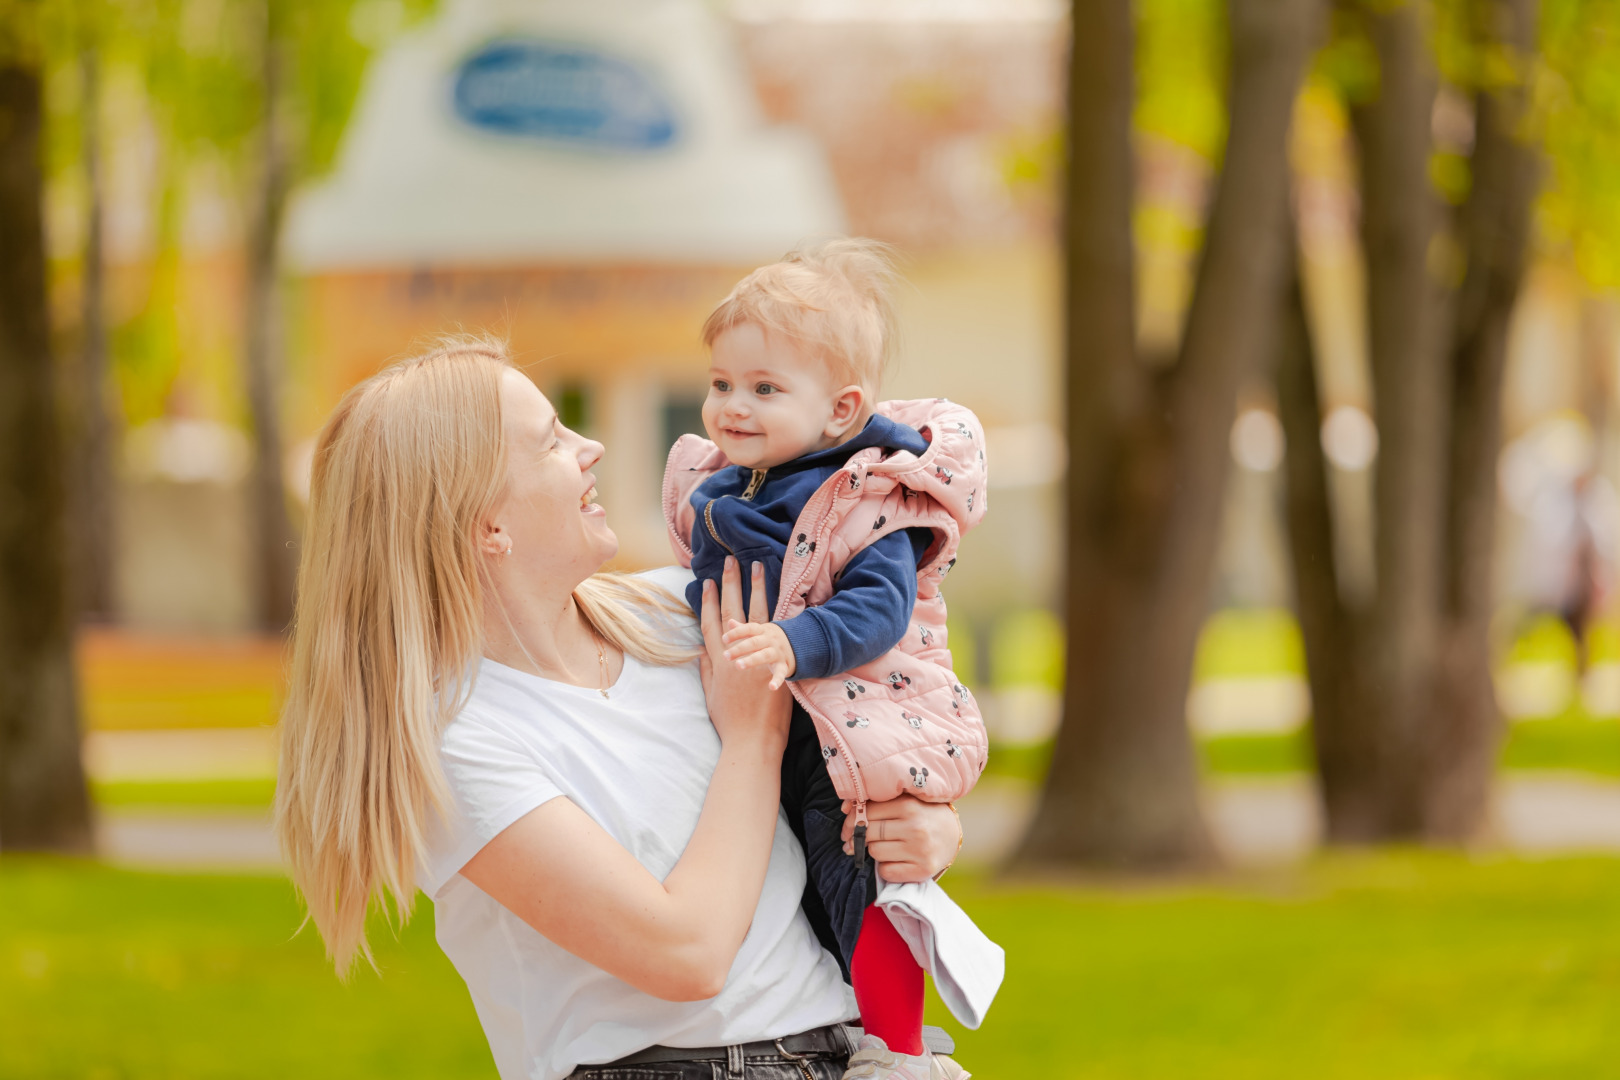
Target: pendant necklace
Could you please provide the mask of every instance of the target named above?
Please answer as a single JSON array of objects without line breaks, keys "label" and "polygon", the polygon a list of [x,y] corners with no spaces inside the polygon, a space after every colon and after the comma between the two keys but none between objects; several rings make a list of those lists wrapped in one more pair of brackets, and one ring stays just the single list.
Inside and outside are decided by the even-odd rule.
[{"label": "pendant necklace", "polygon": [[609,699],[608,680],[608,671],[604,645],[601,637],[593,631],[593,638],[595,639],[599,662],[601,685],[599,692],[604,699]]}]

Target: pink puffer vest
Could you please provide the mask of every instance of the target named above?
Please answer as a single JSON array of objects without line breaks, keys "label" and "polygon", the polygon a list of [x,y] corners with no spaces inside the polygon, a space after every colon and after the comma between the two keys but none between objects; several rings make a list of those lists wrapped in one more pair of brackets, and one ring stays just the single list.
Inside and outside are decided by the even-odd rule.
[{"label": "pink puffer vest", "polygon": [[[902,641],[874,662],[835,678],[791,682],[791,691],[816,724],[837,794],[855,804],[857,825],[866,824],[865,803],[908,793],[929,801],[950,801],[970,791],[987,762],[987,735],[974,697],[954,676],[946,629],[946,607],[939,587],[955,561],[960,536],[982,519],[988,505],[983,432],[972,411],[943,399],[880,402],[877,412],[918,430],[930,444],[921,456],[898,450],[885,459],[877,447],[859,451],[815,492],[800,514],[793,534],[803,537],[785,555],[775,620],[786,619],[832,596],[838,574],[853,555],[889,532],[916,526],[931,528],[937,537],[920,563],[913,625]],[[707,477],[731,464],[710,440],[686,434],[671,448],[663,486],[663,507],[671,543],[682,565],[691,565],[690,538],[696,516],[688,498]]]}]

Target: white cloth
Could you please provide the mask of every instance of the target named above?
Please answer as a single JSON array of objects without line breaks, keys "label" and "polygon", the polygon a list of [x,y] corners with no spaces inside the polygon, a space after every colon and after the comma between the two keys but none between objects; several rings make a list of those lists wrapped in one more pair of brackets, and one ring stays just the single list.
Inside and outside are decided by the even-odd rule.
[{"label": "white cloth", "polygon": [[[675,1003],[649,996],[555,945],[458,874],[461,867],[497,834],[543,803],[560,796],[569,798],[661,880],[674,868],[696,825],[721,746],[707,713],[695,662],[675,668],[653,668],[629,657],[607,700],[596,690],[545,680],[484,660],[470,700],[445,731],[441,755],[455,803],[452,819],[434,840],[418,883],[434,899],[437,940],[466,982],[503,1080],[558,1080],[580,1064],[610,1061],[653,1044],[708,1047],[771,1038],[852,1019],[857,1008],[833,958],[821,948],[799,907],[806,877],[803,853],[780,812],[766,880],[754,918],[721,994],[707,1001]],[[674,569],[653,578],[679,595],[683,572]]]},{"label": "white cloth", "polygon": [[883,883],[876,901],[909,947],[916,962],[933,976],[935,990],[954,1017],[970,1030],[979,1027],[1005,976],[1005,951],[989,939],[937,883],[928,881],[920,883]]}]

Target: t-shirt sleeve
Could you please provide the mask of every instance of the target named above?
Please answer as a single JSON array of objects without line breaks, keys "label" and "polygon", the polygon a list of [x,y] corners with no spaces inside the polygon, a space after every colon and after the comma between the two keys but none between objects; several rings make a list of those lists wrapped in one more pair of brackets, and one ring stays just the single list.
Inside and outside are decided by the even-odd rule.
[{"label": "t-shirt sleeve", "polygon": [[496,836],[531,811],[564,793],[529,749],[497,725],[464,713],[447,727],[440,756],[453,803],[439,839],[430,845],[430,853],[419,884],[434,899],[469,860]]}]

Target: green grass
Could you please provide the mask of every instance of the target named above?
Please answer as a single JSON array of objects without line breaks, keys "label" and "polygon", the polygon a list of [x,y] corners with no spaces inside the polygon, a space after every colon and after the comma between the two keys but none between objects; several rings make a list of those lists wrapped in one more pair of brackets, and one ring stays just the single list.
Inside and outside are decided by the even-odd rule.
[{"label": "green grass", "polygon": [[[980,1032],[957,1032],[961,1061],[984,1077],[1056,1077],[1104,1080],[1298,1080],[1577,1078],[1620,1076],[1620,861],[1478,862],[1427,853],[1325,859],[1266,885],[1125,890],[952,888],[960,901],[1008,952],[1007,984]],[[936,1002],[929,1016],[949,1025]]]},{"label": "green grass", "polygon": [[1193,680],[1244,678],[1303,674],[1305,669],[1303,642],[1294,616],[1285,609],[1252,609],[1230,608],[1211,613],[1201,630],[1194,665]]},{"label": "green grass", "polygon": [[494,1077],[494,1070],[465,989],[432,938],[431,910],[423,910],[396,942],[385,929],[372,934],[383,978],[362,969],[346,987],[336,980],[311,929],[294,936],[301,917],[289,884],[275,877],[169,876],[113,870],[90,864],[6,857],[0,868],[0,1077],[127,1079],[216,1077],[315,1078]]},{"label": "green grass", "polygon": [[1620,775],[1620,721],[1556,718],[1541,720],[1522,721],[1512,726],[1502,752],[1502,762],[1506,767],[1516,769],[1566,769],[1609,775]]},{"label": "green grass", "polygon": [[1198,747],[1205,772],[1214,775],[1264,775],[1306,771],[1313,768],[1314,757],[1308,733],[1301,731],[1285,734],[1227,735],[1200,740]]},{"label": "green grass", "polygon": [[275,782],[272,778],[183,781],[122,781],[91,784],[91,795],[97,805],[108,808],[169,808],[200,810],[219,808],[269,808],[273,799]]},{"label": "green grass", "polygon": [[[1521,721],[1510,726],[1500,756],[1503,767],[1512,770],[1558,770],[1590,773],[1605,776],[1620,776],[1620,720],[1556,719]],[[1198,749],[1205,773],[1214,776],[1269,775],[1309,771],[1314,765],[1309,736],[1304,730],[1286,734],[1230,735],[1199,740]],[[985,775],[1037,782],[1043,780],[1050,763],[1052,743],[993,747]]]},{"label": "green grass", "polygon": [[[956,1032],[963,1062],[984,1078],[1042,1077],[1087,1080],[1339,1080],[1474,1080],[1607,1077],[1620,1073],[1620,860],[1478,861],[1424,852],[1323,858],[1280,876],[1222,882],[1125,886],[999,886],[971,877],[954,878],[951,891],[1008,953],[1008,981],[982,1030],[964,1033],[931,1002],[930,1017]],[[347,987],[334,979],[311,932],[293,936],[299,915],[288,884],[276,878],[142,874],[71,862],[8,857],[0,863],[0,1075],[11,1080],[78,1077],[180,1080],[205,1077],[345,1080],[495,1076],[463,985],[433,943],[427,905],[398,939],[375,932],[383,975],[361,971]]]}]

